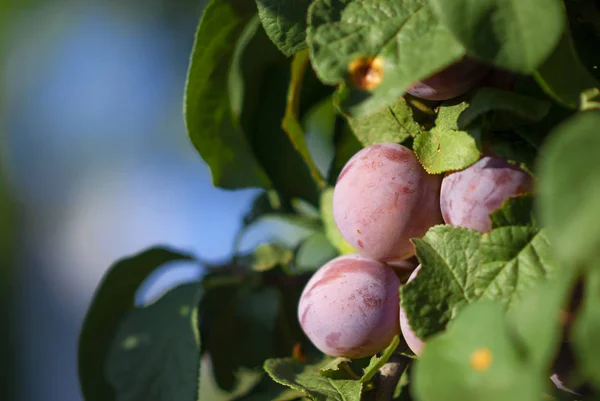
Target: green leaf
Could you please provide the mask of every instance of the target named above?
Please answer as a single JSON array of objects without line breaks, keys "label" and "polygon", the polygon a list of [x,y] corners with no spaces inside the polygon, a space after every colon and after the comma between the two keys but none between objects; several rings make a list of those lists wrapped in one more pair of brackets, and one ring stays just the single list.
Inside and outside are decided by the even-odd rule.
[{"label": "green leaf", "polygon": [[482,235],[479,246],[479,259],[482,267],[475,271],[475,285],[474,292],[478,298],[485,299],[499,300],[510,309],[522,296],[541,283],[556,276],[559,266],[554,259],[553,250],[545,232],[531,227],[512,227],[502,227]]},{"label": "green leaf", "polygon": [[[522,73],[531,73],[542,64],[551,53],[558,42],[565,26],[565,17],[561,2],[557,0],[432,0],[432,5],[441,21],[466,48],[469,54],[492,63],[499,67]],[[544,23],[534,23],[541,20]]]},{"label": "green leaf", "polygon": [[252,252],[249,263],[252,268],[257,271],[264,271],[269,270],[279,265],[287,265],[293,260],[293,253],[285,247],[276,243],[262,243]]},{"label": "green leaf", "polygon": [[78,370],[81,390],[86,401],[106,401],[115,400],[116,394],[104,375],[104,367],[113,341],[122,319],[134,306],[135,293],[144,280],[157,268],[168,262],[175,261],[191,260],[190,256],[162,248],[153,248],[144,252],[119,261],[110,268],[100,283],[85,317],[79,338],[78,351]]},{"label": "green leaf", "polygon": [[598,265],[598,260],[600,245],[600,225],[596,224],[600,216],[598,205],[600,201],[600,173],[597,167],[600,150],[600,136],[598,132],[600,125],[600,111],[588,111],[577,115],[556,127],[540,153],[540,161],[538,166],[539,178],[539,209],[542,223],[549,228],[556,252],[563,262],[569,265],[583,264]]},{"label": "green leaf", "polygon": [[531,226],[536,227],[537,223],[536,218],[533,212],[534,198],[532,194],[526,194],[508,198],[502,203],[501,207],[490,214],[493,229],[506,226]]},{"label": "green leaf", "polygon": [[215,379],[220,388],[227,391],[235,390],[238,379],[236,373],[242,368],[256,369],[266,358],[277,356],[275,346],[276,336],[275,331],[277,319],[281,309],[281,295],[277,289],[273,287],[262,286],[256,287],[251,279],[247,278],[241,280],[232,280],[214,285],[205,282],[205,295],[200,305],[199,315],[203,325],[202,336],[205,349],[211,357]]},{"label": "green leaf", "polygon": [[588,89],[600,87],[600,84],[582,64],[575,50],[570,34],[566,31],[562,36],[560,41],[557,46],[547,59],[534,74],[535,79],[548,95],[558,102],[567,107],[574,109],[578,107],[581,93]]},{"label": "green leaf", "polygon": [[282,123],[282,128],[287,134],[290,140],[296,149],[301,155],[309,169],[313,178],[321,190],[326,186],[326,182],[313,160],[306,142],[304,132],[299,120],[300,97],[303,80],[309,61],[308,49],[295,54],[291,68],[291,79],[288,90],[286,111]]},{"label": "green leaf", "polygon": [[351,359],[343,357],[336,357],[322,366],[322,367],[319,371],[319,375],[333,379],[353,379],[353,377],[345,377],[349,375],[349,371],[351,372],[349,365],[352,361]]},{"label": "green leaf", "polygon": [[[537,122],[542,120],[548,113],[550,109],[551,103],[533,98],[513,92],[505,91],[494,88],[480,88],[469,102],[469,107],[459,116],[458,123],[461,128],[467,127],[480,117],[492,111],[498,111],[508,113],[526,122]],[[516,120],[515,124],[519,125],[520,121]]]},{"label": "green leaf", "polygon": [[[268,37],[257,18],[248,25],[244,36],[238,44],[231,68],[230,87],[239,103],[239,111],[236,115],[258,160],[284,202],[294,198],[301,198],[316,205],[318,201],[318,188],[305,161],[283,129],[282,124],[286,111],[286,101],[292,79],[291,74],[290,61],[281,54]],[[308,89],[317,93],[310,96],[320,95],[321,86],[316,85],[311,81]],[[295,89],[305,91],[304,84]],[[299,95],[302,104],[303,98]],[[304,79],[310,78],[308,74]]]},{"label": "green leaf", "polygon": [[191,141],[210,168],[214,185],[224,188],[232,189],[250,187],[270,187],[270,181],[255,156],[246,137],[238,125],[233,119],[231,101],[227,91],[229,67],[233,59],[236,41],[255,11],[254,5],[250,6],[246,0],[212,0],[205,9],[197,29],[189,67],[185,92],[184,108],[186,125]]},{"label": "green leaf", "polygon": [[302,272],[309,271],[315,271],[332,259],[338,256],[338,252],[329,241],[327,237],[324,233],[319,232],[314,234],[301,243],[296,253],[295,260],[295,267]]},{"label": "green leaf", "polygon": [[418,336],[425,339],[443,329],[463,306],[481,299],[489,299],[496,300],[508,308],[512,307],[524,294],[555,274],[557,267],[551,255],[551,248],[544,232],[530,227],[502,227],[482,235],[472,230],[445,225],[432,227],[422,239],[413,239],[422,268],[416,279],[401,288],[401,302],[413,329]]},{"label": "green leaf", "polygon": [[416,137],[413,146],[415,154],[426,171],[431,174],[438,174],[448,171],[461,170],[476,162],[480,157],[479,145],[481,134],[480,126],[474,126],[467,128],[459,128],[458,120],[470,104],[466,102],[449,101],[443,104],[440,108],[435,121],[435,127],[429,131],[427,131]]},{"label": "green leaf", "polygon": [[265,362],[264,369],[271,377],[276,382],[302,392],[310,397],[313,401],[360,401],[362,390],[362,382],[351,380],[336,380],[325,377],[318,374],[318,367],[303,364],[291,358],[284,359],[270,359]]},{"label": "green leaf", "polygon": [[256,0],[261,21],[269,37],[275,44],[286,56],[290,56],[306,48],[305,37],[306,23],[308,8],[312,0]]},{"label": "green leaf", "polygon": [[337,227],[333,214],[333,198],[334,188],[329,187],[321,193],[320,208],[326,235],[332,245],[342,254],[351,254],[357,252],[342,236]]},{"label": "green leaf", "polygon": [[526,356],[529,362],[542,374],[547,373],[551,368],[558,351],[562,338],[562,331],[561,312],[567,303],[574,276],[572,269],[563,269],[557,278],[546,282],[524,295],[516,307],[509,311],[508,318],[513,330],[527,351]]},{"label": "green leaf", "polygon": [[449,130],[460,130],[465,129],[468,125],[459,125],[460,116],[470,107],[471,100],[467,101],[460,101],[461,97],[457,100],[452,100],[444,102],[439,107],[438,113],[435,120],[435,126]]},{"label": "green leaf", "polygon": [[518,346],[512,339],[512,335],[504,318],[504,311],[501,304],[489,302],[478,302],[464,308],[446,332],[434,337],[428,342],[420,359],[416,362],[412,389],[418,399],[432,401],[446,401],[451,394],[452,399],[464,401],[503,401],[507,400],[522,401],[539,400],[544,387],[544,376],[531,369],[524,359]]},{"label": "green leaf", "polygon": [[477,146],[477,138],[468,132],[435,127],[431,130],[425,132],[417,137],[414,142],[413,147],[416,156],[423,167],[429,174],[439,174],[448,171],[461,170],[469,166],[479,160],[481,154]]},{"label": "green leaf", "polygon": [[352,63],[364,58],[380,57],[383,74],[381,83],[367,92],[355,87],[347,103],[349,113],[357,116],[368,115],[394,103],[411,84],[432,74],[460,59],[465,53],[463,48],[436,19],[428,3],[423,0],[374,0],[366,2],[359,0],[314,1],[309,10],[307,37],[313,65],[318,75],[323,82],[330,84],[352,81],[350,69]]},{"label": "green leaf", "polygon": [[412,110],[403,98],[401,100],[371,115],[364,117],[348,117],[348,121],[357,138],[365,146],[369,146],[378,143],[386,142],[401,143],[410,136],[418,136],[421,132],[421,128],[414,119]]},{"label": "green leaf", "polygon": [[596,388],[600,388],[600,349],[598,346],[598,340],[600,337],[600,312],[598,308],[600,300],[600,270],[596,269],[589,271],[585,277],[583,297],[581,308],[578,313],[572,329],[572,337],[573,347],[579,366],[586,378],[590,379]]},{"label": "green leaf", "polygon": [[400,339],[398,335],[396,335],[386,349],[383,350],[380,356],[376,355],[373,356],[368,366],[365,368],[364,373],[360,380],[361,383],[366,383],[370,381],[378,371],[390,358],[394,353],[398,347],[400,343]]},{"label": "green leaf", "polygon": [[106,366],[106,376],[114,389],[118,400],[125,401],[134,401],[142,398],[148,401],[197,400],[198,394],[200,355],[198,325],[196,308],[202,292],[200,285],[196,283],[179,286],[172,290],[150,306],[132,309],[123,319],[112,344]]},{"label": "green leaf", "polygon": [[[264,377],[258,385],[247,394],[240,397],[236,397],[233,401],[289,401],[299,399],[303,397],[304,393],[286,387],[274,382],[271,378],[264,374]],[[214,401],[211,399],[207,398],[206,401]],[[203,399],[198,401],[204,401]]]}]

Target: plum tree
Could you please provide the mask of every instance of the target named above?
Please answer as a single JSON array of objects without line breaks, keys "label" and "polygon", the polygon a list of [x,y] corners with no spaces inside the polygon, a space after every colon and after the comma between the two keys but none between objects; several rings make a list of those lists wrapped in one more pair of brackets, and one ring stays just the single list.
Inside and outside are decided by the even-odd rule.
[{"label": "plum tree", "polygon": [[413,84],[407,89],[407,93],[419,98],[429,100],[447,100],[461,95],[473,88],[487,75],[490,70],[488,66],[470,58],[464,58],[464,59],[434,74],[427,78]]},{"label": "plum tree", "polygon": [[380,351],[387,346],[399,331],[398,316],[399,302],[398,291],[400,283],[392,268],[382,263],[360,255],[355,254],[337,257],[320,268],[309,280],[302,293],[298,306],[298,319],[304,332],[317,348],[327,355],[351,358],[362,358]]},{"label": "plum tree", "polygon": [[531,192],[533,188],[533,179],[528,173],[498,157],[484,156],[474,164],[463,170],[447,174],[442,181],[440,201],[440,206],[444,220],[447,224],[469,228],[482,232],[487,232],[491,230],[491,221],[489,217],[490,213],[501,206],[504,200],[511,196]]},{"label": "plum tree", "polygon": [[412,152],[406,147],[391,143],[381,143],[362,149],[349,160],[340,173],[334,190],[333,207],[335,222],[343,237],[361,254],[383,262],[388,262],[406,259],[414,254],[414,248],[409,238],[420,237],[432,226],[442,222],[439,204],[439,194],[441,183],[441,177],[427,174]]},{"label": "plum tree", "polygon": [[[412,329],[404,311],[400,306],[399,311],[399,319],[401,332],[403,336],[406,343],[409,347],[416,355],[420,355],[423,349],[424,345],[423,340],[416,335]],[[416,278],[421,268],[420,264],[412,273],[408,279],[406,285]]]}]

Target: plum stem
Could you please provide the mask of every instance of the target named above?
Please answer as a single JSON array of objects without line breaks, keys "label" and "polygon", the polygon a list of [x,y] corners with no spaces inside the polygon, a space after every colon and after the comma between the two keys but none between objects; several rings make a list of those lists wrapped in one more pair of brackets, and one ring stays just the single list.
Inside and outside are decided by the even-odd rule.
[{"label": "plum stem", "polygon": [[400,378],[411,360],[400,354],[402,347],[398,347],[389,359],[379,370],[379,372],[375,379],[376,393],[375,400],[380,401],[391,401]]}]

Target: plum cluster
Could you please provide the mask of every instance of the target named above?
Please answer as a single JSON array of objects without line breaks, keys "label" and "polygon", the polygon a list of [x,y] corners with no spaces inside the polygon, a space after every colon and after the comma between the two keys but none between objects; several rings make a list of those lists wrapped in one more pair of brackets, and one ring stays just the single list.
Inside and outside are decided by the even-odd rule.
[{"label": "plum cluster", "polygon": [[412,262],[415,250],[410,238],[422,237],[431,226],[444,223],[485,232],[491,230],[490,213],[499,207],[507,197],[533,191],[533,178],[524,171],[493,155],[487,155],[466,169],[449,173],[444,176],[427,174],[410,149],[394,143],[380,143],[362,149],[349,160],[339,175],[334,191],[333,210],[336,224],[343,237],[357,250],[357,254],[337,257],[320,268],[308,282],[299,301],[298,316],[302,329],[317,348],[327,355],[360,358],[379,352],[391,342],[393,336],[401,332],[410,348],[419,355],[424,342],[414,334],[406,317],[399,305],[400,274],[414,268],[409,280],[414,280],[421,267]]}]

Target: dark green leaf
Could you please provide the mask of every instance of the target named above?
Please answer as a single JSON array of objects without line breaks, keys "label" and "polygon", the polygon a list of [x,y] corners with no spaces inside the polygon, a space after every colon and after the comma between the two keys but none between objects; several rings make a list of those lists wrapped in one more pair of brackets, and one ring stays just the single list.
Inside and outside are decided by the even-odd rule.
[{"label": "dark green leaf", "polygon": [[585,278],[584,285],[583,299],[581,307],[577,315],[572,331],[573,348],[581,369],[586,378],[590,379],[596,388],[600,388],[600,347],[598,347],[598,340],[600,337],[600,311],[598,307],[600,300],[600,270],[596,269],[590,271]]},{"label": "dark green leaf", "polygon": [[[273,44],[267,36],[257,18],[247,29],[247,34],[238,45],[232,66],[231,81],[238,83],[233,87],[237,93],[235,97],[240,99],[239,121],[258,160],[284,202],[294,198],[300,198],[318,205],[318,188],[305,161],[283,129],[282,124],[286,111],[286,100],[292,79],[290,63]],[[304,92],[304,85],[294,88]],[[320,93],[318,86],[316,92]]]},{"label": "dark green leaf", "polygon": [[437,20],[427,2],[423,0],[375,0],[366,2],[358,0],[315,1],[309,8],[307,39],[311,53],[311,59],[319,77],[326,83],[331,84],[360,81],[368,68],[355,68],[372,58],[379,57],[377,64],[381,67],[380,82],[367,88],[354,87],[345,105],[349,107],[348,111],[355,116],[368,115],[394,103],[412,83],[424,78],[460,59],[464,54],[464,49]]},{"label": "dark green leaf", "polygon": [[203,342],[206,350],[211,356],[215,378],[219,386],[226,391],[234,390],[237,381],[236,374],[240,368],[256,368],[267,358],[276,356],[275,343],[275,327],[281,304],[281,296],[277,289],[272,287],[252,287],[252,280],[245,279],[214,286],[205,285],[206,291],[205,296],[200,305],[200,318],[205,328],[202,333]]},{"label": "dark green leaf", "polygon": [[534,75],[535,79],[548,95],[565,106],[573,109],[578,107],[581,93],[588,89],[596,87],[600,87],[600,84],[581,63],[574,47],[569,33],[565,32],[557,46],[547,60],[539,68]]},{"label": "dark green leaf", "polygon": [[501,207],[490,214],[490,218],[492,222],[492,228],[495,228],[507,226],[538,226],[533,211],[534,198],[532,194],[526,194],[518,196],[507,198],[503,203]]},{"label": "dark green leaf", "polygon": [[364,146],[369,146],[378,143],[387,142],[400,143],[410,136],[418,136],[421,132],[421,128],[414,120],[412,110],[403,98],[400,101],[385,108],[380,111],[365,117],[348,117],[348,121],[356,136]]},{"label": "dark green leaf", "polygon": [[527,292],[555,274],[557,267],[551,256],[551,248],[544,232],[530,227],[502,227],[482,235],[474,231],[458,227],[443,225],[432,227],[422,239],[413,239],[422,268],[416,279],[401,288],[401,302],[412,328],[419,337],[426,339],[431,335],[441,331],[463,306],[481,299],[497,300],[509,309]]},{"label": "dark green leaf", "polygon": [[418,399],[432,401],[445,401],[450,398],[463,401],[504,401],[508,400],[519,401],[539,400],[544,387],[544,376],[539,374],[527,364],[505,321],[503,306],[497,303],[479,302],[464,308],[446,332],[431,339],[425,348],[420,360],[416,362],[413,385],[412,389]]},{"label": "dark green leaf", "polygon": [[256,0],[261,21],[269,37],[275,44],[286,56],[290,56],[306,47],[305,37],[307,14],[308,8],[312,0]]},{"label": "dark green leaf", "polygon": [[78,367],[80,384],[85,401],[106,401],[115,400],[115,392],[104,376],[104,368],[109,351],[122,319],[134,307],[134,300],[137,289],[150,273],[167,262],[182,260],[191,260],[191,257],[162,248],[155,248],[119,261],[110,268],[99,285],[84,320],[79,339],[78,350]]},{"label": "dark green leaf", "polygon": [[162,401],[181,400],[196,401],[198,397],[200,354],[197,313],[197,305],[202,293],[201,287],[198,283],[184,285],[171,290],[156,302],[146,307],[135,308],[123,319],[112,344],[106,367],[106,377],[113,387],[119,401],[136,401],[142,399],[146,401]]},{"label": "dark green leaf", "polygon": [[393,339],[389,346],[384,350],[382,352],[380,356],[376,355],[373,356],[368,366],[365,368],[364,373],[360,380],[361,383],[366,383],[370,381],[373,377],[379,370],[390,358],[397,349],[400,342],[400,338],[396,335]]},{"label": "dark green leaf", "polygon": [[516,93],[493,88],[482,88],[476,92],[475,96],[470,100],[468,108],[461,113],[457,124],[463,129],[471,124],[478,118],[492,111],[498,111],[507,113],[520,119],[513,122],[518,126],[522,120],[526,122],[537,122],[543,119],[547,114],[551,106],[550,102],[540,100]]},{"label": "dark green leaf", "polygon": [[532,366],[536,368],[542,374],[547,374],[558,352],[558,348],[562,339],[562,329],[561,314],[568,300],[569,291],[573,283],[573,270],[565,269],[559,273],[557,278],[546,282],[524,295],[518,305],[509,312],[508,320],[526,350],[526,357]]},{"label": "dark green leaf", "polygon": [[542,223],[548,226],[552,237],[555,250],[564,263],[571,265],[587,263],[597,266],[600,246],[600,210],[597,206],[600,202],[600,174],[598,168],[598,156],[600,152],[600,135],[598,135],[600,124],[600,111],[588,111],[577,115],[555,128],[542,151],[538,168],[540,181],[539,190],[539,209]]},{"label": "dark green leaf", "polygon": [[189,67],[185,93],[185,119],[190,139],[211,170],[214,185],[231,189],[249,187],[270,187],[270,181],[254,155],[247,138],[233,118],[232,101],[226,89],[228,84],[230,66],[233,59],[236,41],[255,11],[254,5],[249,6],[247,0],[212,0],[205,9],[197,30]]},{"label": "dark green leaf", "polygon": [[[233,399],[233,401],[289,401],[298,399],[303,397],[304,393],[286,387],[274,382],[271,378],[265,375],[261,382],[247,394]],[[211,399],[207,399],[207,401],[214,401]],[[201,399],[200,401],[205,401]]]},{"label": "dark green leaf", "polygon": [[305,365],[291,358],[285,359],[270,359],[265,362],[264,367],[266,371],[275,382],[285,385],[295,390],[300,391],[307,395],[314,401],[360,401],[362,390],[362,382],[351,380],[336,380],[325,377],[318,374],[319,366],[315,366]]},{"label": "dark green leaf", "polygon": [[303,50],[295,55],[291,67],[291,79],[287,96],[287,103],[284,117],[282,123],[282,128],[287,134],[295,149],[299,152],[310,171],[313,178],[318,185],[319,189],[323,189],[326,185],[325,180],[314,162],[305,139],[305,135],[299,120],[301,90],[307,66],[309,66],[309,57],[308,50]]},{"label": "dark green leaf", "polygon": [[[432,5],[441,21],[466,48],[469,54],[515,72],[530,73],[543,63],[553,50],[559,40],[565,25],[565,17],[561,2],[557,0],[433,0]],[[535,21],[544,21],[536,24]]]}]

